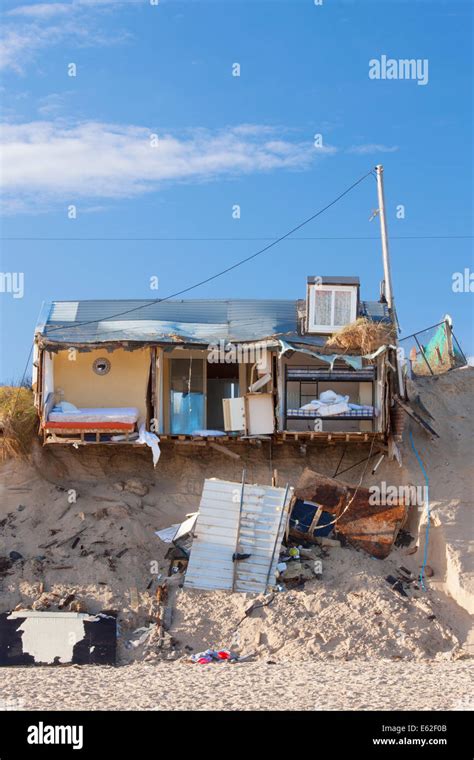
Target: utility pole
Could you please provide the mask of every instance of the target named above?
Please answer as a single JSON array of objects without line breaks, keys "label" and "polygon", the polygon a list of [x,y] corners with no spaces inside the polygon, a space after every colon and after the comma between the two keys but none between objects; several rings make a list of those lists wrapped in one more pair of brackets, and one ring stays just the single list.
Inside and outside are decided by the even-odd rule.
[{"label": "utility pole", "polygon": [[390,311],[398,329],[398,323],[394,301],[388,240],[387,224],[386,220],[383,177],[384,170],[382,165],[375,166],[377,182],[378,204],[380,223],[382,249],[385,287],[385,294]]},{"label": "utility pole", "polygon": [[[376,172],[378,199],[378,206],[380,223],[385,289],[385,294],[390,314],[394,322],[396,331],[398,332],[399,326],[395,306],[391,273],[387,226],[385,210],[383,175],[384,170],[382,164],[375,167]],[[397,348],[397,374],[400,397],[404,398],[404,384],[402,372],[400,351],[398,337],[394,340]]]}]

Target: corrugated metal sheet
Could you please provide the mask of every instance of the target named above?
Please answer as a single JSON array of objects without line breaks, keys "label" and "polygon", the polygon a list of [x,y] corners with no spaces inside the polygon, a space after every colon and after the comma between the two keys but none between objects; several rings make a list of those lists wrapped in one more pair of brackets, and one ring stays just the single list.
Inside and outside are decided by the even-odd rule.
[{"label": "corrugated metal sheet", "polygon": [[[202,589],[218,589],[260,593],[265,592],[268,583],[274,583],[280,547],[286,524],[285,516],[294,490],[258,485],[245,485],[241,511],[241,483],[208,478],[204,484],[198,518],[184,587]],[[246,560],[232,562],[232,556],[235,552],[252,555]]]},{"label": "corrugated metal sheet", "polygon": [[257,340],[278,334],[296,331],[296,302],[291,300],[197,300],[169,301],[152,303],[145,301],[125,300],[103,301],[53,302],[46,321],[39,331],[41,335],[57,342],[69,343],[80,342],[87,343],[113,341],[146,341],[175,342],[177,336],[185,342],[206,344],[221,340],[248,341]]},{"label": "corrugated metal sheet", "polygon": [[[77,343],[95,343],[116,341],[176,343],[178,339],[187,343],[205,345],[223,340],[249,342],[276,336],[285,337],[289,340],[298,338],[297,300],[204,300],[189,300],[154,302],[135,300],[58,301],[45,305],[36,332],[49,340],[70,345]],[[387,305],[363,300],[360,304],[360,314],[378,321],[389,318]],[[316,346],[321,342],[317,335],[306,339]]]},{"label": "corrugated metal sheet", "polygon": [[47,323],[55,323],[74,322],[78,321],[79,301],[71,302],[67,302],[54,302],[48,316]]}]

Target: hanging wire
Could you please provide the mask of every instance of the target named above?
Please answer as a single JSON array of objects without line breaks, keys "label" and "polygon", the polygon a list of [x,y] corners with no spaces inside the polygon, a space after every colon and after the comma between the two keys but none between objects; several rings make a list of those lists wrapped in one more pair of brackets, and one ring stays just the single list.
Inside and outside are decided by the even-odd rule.
[{"label": "hanging wire", "polygon": [[426,511],[426,516],[427,520],[425,534],[425,541],[423,559],[419,577],[422,588],[425,592],[426,589],[424,581],[425,577],[425,568],[427,563],[429,538],[430,518],[429,493],[429,480],[424,466],[420,456],[415,446],[412,432],[410,429],[409,433],[411,445],[422,471],[426,484],[426,497],[425,501]]}]

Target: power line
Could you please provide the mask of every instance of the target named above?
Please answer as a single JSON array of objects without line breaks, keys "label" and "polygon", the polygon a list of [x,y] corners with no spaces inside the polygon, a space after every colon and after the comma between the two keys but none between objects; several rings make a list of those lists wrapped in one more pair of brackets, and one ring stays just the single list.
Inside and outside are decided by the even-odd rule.
[{"label": "power line", "polygon": [[49,329],[48,334],[60,330],[74,329],[77,327],[115,319],[118,317],[126,315],[152,305],[163,302],[184,294],[194,289],[210,282],[254,259],[270,249],[321,215],[340,200],[369,176],[374,173],[372,169],[351,185],[325,206],[283,235],[273,240],[270,243],[249,256],[242,259],[227,268],[196,283],[180,290],[162,299],[154,299],[141,305],[109,316],[103,319],[86,321],[67,326],[63,326]]},{"label": "power line", "polygon": [[28,356],[23,373],[18,389],[12,409],[11,415],[12,419],[15,412],[18,402],[25,380],[29,365],[30,360],[33,352],[33,344],[32,344],[29,351]]},{"label": "power line", "polygon": [[[270,240],[278,243],[284,238],[275,238],[269,235],[251,237],[217,237],[207,236],[185,237],[167,237],[163,236],[145,237],[134,236],[100,237],[0,237],[0,240],[11,242],[89,242],[250,242]],[[311,236],[290,238],[291,242],[310,241],[330,241],[379,240],[379,236]],[[474,235],[391,235],[389,239],[408,240],[432,240],[472,239]]]}]

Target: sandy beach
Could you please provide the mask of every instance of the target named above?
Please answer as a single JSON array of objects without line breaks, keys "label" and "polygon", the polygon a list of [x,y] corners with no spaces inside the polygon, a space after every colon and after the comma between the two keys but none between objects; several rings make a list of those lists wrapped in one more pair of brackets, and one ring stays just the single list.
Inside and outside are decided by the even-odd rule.
[{"label": "sandy beach", "polygon": [[0,692],[4,700],[10,700],[15,709],[32,710],[297,710],[453,710],[474,709],[473,666],[468,661],[423,663],[379,661],[356,661],[348,662],[320,661],[270,664],[262,663],[220,664],[201,666],[181,663],[135,664],[121,667],[21,668],[0,671]]}]

